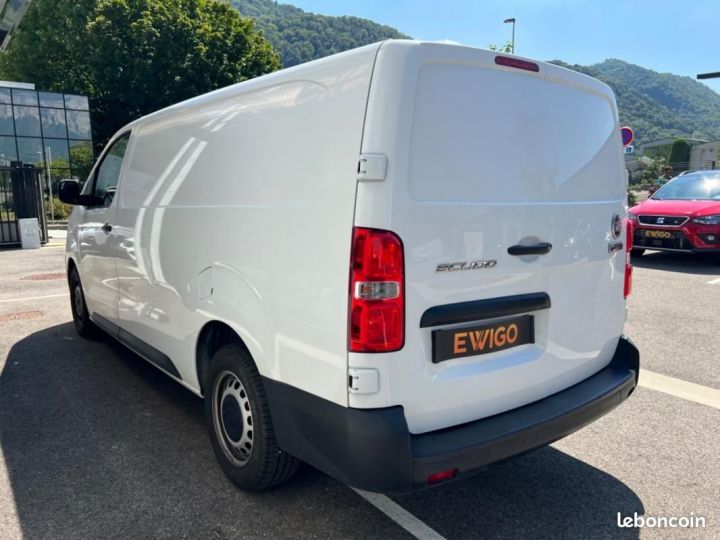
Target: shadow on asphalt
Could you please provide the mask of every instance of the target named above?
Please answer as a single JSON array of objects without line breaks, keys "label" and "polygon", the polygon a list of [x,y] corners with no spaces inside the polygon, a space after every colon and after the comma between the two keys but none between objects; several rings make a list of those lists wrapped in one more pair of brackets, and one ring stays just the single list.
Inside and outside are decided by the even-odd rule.
[{"label": "shadow on asphalt", "polygon": [[714,276],[720,276],[720,256],[715,256],[707,254],[702,254],[698,255],[694,254],[674,252],[669,252],[647,251],[642,257],[632,257],[632,264],[640,268],[656,269],[681,273]]},{"label": "shadow on asphalt", "polygon": [[[33,334],[13,345],[0,378],[0,446],[7,468],[18,519],[25,537],[180,537],[203,538],[253,537],[290,538],[306,537],[377,538],[408,537],[403,530],[343,485],[309,467],[302,467],[296,478],[282,487],[262,495],[239,492],[225,479],[215,461],[207,436],[201,400],[112,340],[86,341],[77,337],[71,324],[63,324]],[[616,515],[643,514],[643,505],[636,495],[618,479],[552,448],[548,448],[499,464],[469,479],[432,490],[395,497],[398,502],[447,538],[492,537],[637,537],[637,531],[616,528]]]},{"label": "shadow on asphalt", "polygon": [[642,502],[630,488],[614,477],[552,447],[545,447],[536,451],[495,465],[467,480],[414,494],[393,497],[396,501],[446,538],[639,538],[638,529],[617,528],[617,512],[624,516],[643,515],[644,509]]}]

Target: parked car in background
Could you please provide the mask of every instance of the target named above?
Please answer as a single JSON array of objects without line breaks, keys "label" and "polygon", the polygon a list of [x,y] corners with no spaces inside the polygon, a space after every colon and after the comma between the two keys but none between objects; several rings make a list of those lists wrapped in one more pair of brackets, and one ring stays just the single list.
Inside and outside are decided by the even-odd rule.
[{"label": "parked car in background", "polygon": [[715,170],[689,172],[676,177],[660,188],[647,200],[630,208],[628,215],[634,225],[634,246],[631,253],[635,256],[641,256],[646,249],[669,251],[679,251],[699,253],[720,253],[720,171]]}]

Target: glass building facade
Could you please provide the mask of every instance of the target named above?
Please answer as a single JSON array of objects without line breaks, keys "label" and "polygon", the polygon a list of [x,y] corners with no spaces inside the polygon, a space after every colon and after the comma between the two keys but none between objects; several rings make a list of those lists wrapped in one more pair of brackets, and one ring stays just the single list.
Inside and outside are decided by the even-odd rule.
[{"label": "glass building facade", "polygon": [[34,165],[42,171],[45,188],[49,175],[54,191],[58,182],[63,179],[74,178],[84,182],[93,163],[93,147],[88,97],[84,96],[40,91],[31,89],[0,86],[0,166],[6,166],[15,161]]}]

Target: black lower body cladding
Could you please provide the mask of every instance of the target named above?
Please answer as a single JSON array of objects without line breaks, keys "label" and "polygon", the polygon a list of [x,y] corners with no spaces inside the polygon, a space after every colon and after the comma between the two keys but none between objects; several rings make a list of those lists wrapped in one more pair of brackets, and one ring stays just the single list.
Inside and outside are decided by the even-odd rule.
[{"label": "black lower body cladding", "polygon": [[265,385],[279,447],[335,478],[352,486],[371,491],[384,492],[403,492],[427,486],[428,475],[450,469],[457,469],[459,478],[484,466],[553,442],[579,429],[612,410],[628,397],[636,387],[639,373],[639,352],[629,340],[621,338],[611,362],[597,373],[575,385],[531,404],[490,417],[453,427],[418,435],[409,433],[402,406],[379,409],[356,409],[343,407],[288,385],[264,377]]}]

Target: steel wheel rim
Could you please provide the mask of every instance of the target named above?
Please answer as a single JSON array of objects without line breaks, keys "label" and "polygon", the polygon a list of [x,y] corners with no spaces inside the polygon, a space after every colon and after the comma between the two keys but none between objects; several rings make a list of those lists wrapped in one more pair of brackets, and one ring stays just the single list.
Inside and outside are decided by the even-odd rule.
[{"label": "steel wheel rim", "polygon": [[81,286],[79,284],[75,286],[73,295],[74,305],[75,311],[78,318],[82,318],[84,310],[82,292]]},{"label": "steel wheel rim", "polygon": [[212,398],[213,418],[214,428],[224,454],[235,466],[242,466],[246,464],[252,455],[253,443],[253,419],[249,399],[243,383],[235,374],[229,371],[224,371],[216,378],[213,388]]}]

